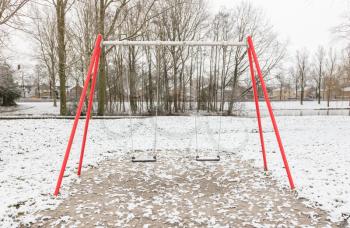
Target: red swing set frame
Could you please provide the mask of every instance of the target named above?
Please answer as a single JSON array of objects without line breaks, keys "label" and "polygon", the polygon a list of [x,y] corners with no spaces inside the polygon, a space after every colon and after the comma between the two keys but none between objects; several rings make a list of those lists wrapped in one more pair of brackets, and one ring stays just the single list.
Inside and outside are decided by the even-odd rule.
[{"label": "red swing set frame", "polygon": [[[247,39],[247,44],[239,43],[217,42],[195,42],[191,41],[173,42],[164,42],[161,45],[174,45],[203,46],[247,46],[247,50],[253,90],[260,140],[263,159],[264,169],[266,171],[268,170],[265,146],[260,113],[258,92],[257,91],[257,82],[254,70],[254,65],[258,76],[273,127],[288,179],[291,189],[294,191],[295,187],[286,156],[279,131],[268,94],[265,83],[255,50],[252,39],[249,35]],[[77,127],[81,114],[82,109],[89,85],[91,86],[90,90],[83,137],[77,174],[80,176],[82,167],[85,148],[90,118],[91,120],[91,113],[93,102],[95,87],[98,75],[99,61],[102,47],[104,44],[101,33],[97,37],[91,59],[83,89],[80,98],[77,109],[76,114],[66,150],[59,175],[54,194],[56,196],[58,195],[61,187],[64,174],[66,168]],[[118,41],[114,42],[106,41],[106,45],[132,45],[133,41],[128,42]],[[151,42],[153,41],[144,42],[133,42],[137,45],[160,45],[157,41]]]}]

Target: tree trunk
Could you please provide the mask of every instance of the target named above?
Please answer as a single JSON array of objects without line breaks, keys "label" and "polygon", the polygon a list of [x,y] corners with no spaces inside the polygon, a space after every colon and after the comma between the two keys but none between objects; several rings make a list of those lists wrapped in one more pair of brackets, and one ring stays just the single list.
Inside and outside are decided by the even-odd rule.
[{"label": "tree trunk", "polygon": [[304,95],[304,74],[300,75],[302,76],[301,79],[301,91],[300,100],[300,104],[303,105]]},{"label": "tree trunk", "polygon": [[175,113],[178,112],[178,102],[177,82],[177,60],[175,47],[173,45],[171,53],[173,60],[173,84],[174,82],[173,89],[174,105]]},{"label": "tree trunk", "polygon": [[172,112],[171,103],[172,103],[170,94],[169,81],[167,67],[166,56],[165,49],[161,49],[163,50],[163,58],[162,56],[163,62],[163,66],[165,89],[165,108],[170,115]]},{"label": "tree trunk", "polygon": [[197,101],[196,99],[197,105],[197,113],[200,109],[200,98],[201,94],[200,87],[200,73],[201,67],[199,63],[199,49],[197,49],[197,54],[196,58],[198,59],[196,59],[197,65],[197,70],[196,75],[197,73],[196,80],[197,78],[196,85],[196,89],[197,97],[196,95]]},{"label": "tree trunk", "polygon": [[234,96],[235,91],[237,83],[238,77],[238,70],[239,64],[236,58],[235,63],[235,68],[233,73],[232,88],[229,104],[228,111],[228,115],[231,115],[233,112]]},{"label": "tree trunk", "polygon": [[295,87],[295,93],[296,91],[295,98],[297,102],[298,96],[298,81],[296,76]]},{"label": "tree trunk", "polygon": [[189,104],[189,108],[191,111],[193,107],[192,106],[192,102],[193,90],[192,86],[193,88],[193,63],[192,52],[192,48],[191,51],[191,56],[190,71],[190,76],[189,74],[190,80],[189,78],[190,82],[190,89],[189,91],[190,95]]},{"label": "tree trunk", "polygon": [[214,51],[213,50],[213,46],[211,49],[210,59],[209,70],[209,77],[208,94],[208,112],[211,111],[213,111],[213,103],[212,105],[213,99],[213,74],[212,69],[213,63],[213,55]]},{"label": "tree trunk", "polygon": [[215,47],[215,51],[214,64],[214,72],[213,81],[214,83],[213,88],[214,104],[214,110],[217,111],[218,95],[218,83],[217,70],[218,66],[217,68],[218,62],[217,63],[218,59],[218,47]]},{"label": "tree trunk", "polygon": [[137,102],[138,98],[136,88],[136,67],[135,50],[135,46],[133,46],[129,48],[129,90],[130,94],[129,96],[130,100],[130,104],[132,113],[136,113],[137,111]]},{"label": "tree trunk", "polygon": [[281,82],[280,87],[280,102],[282,99],[283,89],[283,85]]},{"label": "tree trunk", "polygon": [[319,75],[318,86],[318,104],[320,104],[321,100],[321,74]]},{"label": "tree trunk", "polygon": [[[99,66],[98,87],[98,113],[99,117],[104,115],[104,111],[106,92],[106,77],[105,73],[106,61],[104,48],[101,49],[101,54]],[[104,37],[105,33],[104,28],[105,14],[105,6],[104,4],[105,0],[100,0],[100,4],[98,22],[98,33],[100,34]]]},{"label": "tree trunk", "polygon": [[183,80],[183,68],[182,68],[179,75],[179,87],[178,92],[179,90],[178,95],[179,95],[178,98],[178,107],[181,111],[181,102],[182,98],[181,96]]},{"label": "tree trunk", "polygon": [[158,47],[156,50],[156,64],[157,64],[156,68],[157,72],[156,89],[156,108],[157,112],[161,111],[160,108],[160,95],[159,95],[161,91],[160,87],[161,83],[161,68],[160,51]]},{"label": "tree trunk", "polygon": [[329,86],[327,93],[327,107],[331,106],[330,105],[331,89]]},{"label": "tree trunk", "polygon": [[[149,100],[150,110],[153,110],[153,90],[152,73],[152,59],[151,52],[149,47],[147,47],[147,51],[148,69],[148,96]],[[157,58],[157,65],[160,64]]]},{"label": "tree trunk", "polygon": [[58,38],[57,36],[58,48],[58,72],[60,84],[60,115],[66,115],[67,113],[66,100],[66,77],[65,73],[66,61],[65,37],[65,5],[63,1],[62,0],[58,0],[57,3],[56,9],[57,17],[57,32]]},{"label": "tree trunk", "polygon": [[53,58],[51,58],[51,78],[52,86],[52,90],[51,94],[52,92],[53,102],[53,106],[56,107],[57,107],[57,102],[56,91],[56,87],[55,70],[55,64]]},{"label": "tree trunk", "polygon": [[225,111],[224,110],[225,102],[225,94],[226,80],[225,82],[226,75],[225,71],[226,63],[226,47],[223,47],[223,57],[222,64],[221,81],[221,112]]},{"label": "tree trunk", "polygon": [[41,98],[40,87],[40,80],[39,71],[37,74],[37,83],[38,97]]}]

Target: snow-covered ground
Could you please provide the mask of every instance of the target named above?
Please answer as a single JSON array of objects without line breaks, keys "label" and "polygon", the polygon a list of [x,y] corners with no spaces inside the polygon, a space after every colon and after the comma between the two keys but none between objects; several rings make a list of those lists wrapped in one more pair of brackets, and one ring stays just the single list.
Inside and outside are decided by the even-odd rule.
[{"label": "snow-covered ground", "polygon": [[[59,103],[57,103],[57,107],[53,107],[53,102],[18,102],[18,105],[15,107],[0,107],[0,116],[55,116],[59,115]],[[327,107],[327,102],[323,101],[319,104],[315,101],[306,101],[301,106],[299,101],[273,101],[272,104],[273,108],[276,112],[276,115],[299,115],[299,113],[291,112],[283,113],[279,112],[282,110],[291,111],[300,110],[304,111],[304,115],[308,113],[307,111],[321,110],[326,109],[349,109],[349,101],[334,101],[330,102],[330,107]],[[255,102],[240,102],[235,104],[236,109],[242,111],[243,113],[246,112],[251,116],[255,115]],[[260,107],[263,115],[267,114],[267,109],[266,105],[264,101],[260,101]],[[336,111],[331,112],[330,115],[335,114],[344,115],[348,115],[347,110],[343,111],[345,112],[340,113]],[[322,115],[314,112],[308,112],[309,114],[318,115]]]},{"label": "snow-covered ground", "polygon": [[57,103],[57,107],[54,107],[52,102],[18,102],[16,107],[1,107],[0,105],[0,116],[28,116],[47,115],[59,115],[59,103]]},{"label": "snow-covered ground", "polygon": [[[343,100],[345,101],[331,101],[329,107],[327,107],[327,103],[326,101],[322,101],[319,105],[317,101],[304,101],[302,106],[299,101],[272,101],[271,103],[274,110],[309,110],[330,109],[335,109],[350,108],[350,104],[349,101]],[[255,103],[253,102],[241,102],[243,108],[249,110],[255,110]],[[262,110],[266,110],[267,108],[264,101],[260,101],[261,107]]]},{"label": "snow-covered ground", "polygon": [[[47,208],[54,208],[68,193],[69,184],[77,178],[75,174],[79,155],[83,123],[79,126],[61,191],[62,196],[55,200],[52,196],[63,157],[70,129],[72,124],[72,120],[0,120],[0,226],[8,226],[16,224],[20,221],[32,221],[34,212]],[[343,116],[323,117],[277,117],[285,148],[299,196],[306,198],[329,212],[333,221],[340,220],[350,214],[350,155],[347,151],[350,147],[350,130],[349,126],[350,117]],[[222,117],[222,132],[219,149],[218,144],[219,117],[198,117],[198,146],[199,150],[215,155],[218,148],[222,157],[227,152],[235,152],[240,155],[242,159],[252,160],[257,168],[262,170],[262,162],[256,119],[246,118]],[[89,130],[89,135],[84,163],[84,169],[108,158],[117,158],[122,156],[129,161],[131,144],[130,133],[130,122],[126,119],[118,120],[92,120]],[[161,152],[167,150],[179,150],[188,156],[188,149],[194,152],[190,155],[195,156],[195,142],[194,117],[158,117],[157,149],[160,159],[166,155]],[[289,186],[273,131],[268,119],[264,117],[263,122],[264,127],[269,168],[273,176],[281,186]],[[154,143],[154,118],[147,118],[133,120],[134,135],[132,141],[135,149],[143,151],[153,149]]]},{"label": "snow-covered ground", "polygon": [[[289,162],[296,183],[296,187],[300,197],[304,197],[312,201],[322,208],[329,212],[333,220],[337,220],[343,216],[344,218],[350,216],[350,156],[348,152],[350,147],[350,117],[314,117],[281,117],[277,118],[280,128],[282,137]],[[267,126],[264,134],[268,151],[267,156],[270,170],[275,177],[282,183],[287,184],[285,171],[281,169],[282,165],[282,161],[273,131],[271,126]],[[247,149],[247,153],[242,153],[244,159],[254,159],[257,165],[261,164],[260,160],[256,158],[255,152]],[[257,136],[250,140],[258,147]],[[269,122],[266,118],[262,121]]]}]

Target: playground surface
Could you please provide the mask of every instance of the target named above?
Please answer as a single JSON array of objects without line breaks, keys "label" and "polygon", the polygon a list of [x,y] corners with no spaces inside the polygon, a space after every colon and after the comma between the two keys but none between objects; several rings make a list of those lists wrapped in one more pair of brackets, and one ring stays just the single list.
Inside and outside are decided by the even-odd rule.
[{"label": "playground surface", "polygon": [[[346,224],[349,217],[350,200],[350,159],[348,151],[350,144],[348,137],[350,133],[348,116],[310,116],[306,117],[277,117],[281,135],[296,186],[296,194],[288,189],[288,182],[272,128],[265,117],[263,121],[269,170],[269,177],[264,176],[256,119],[250,118],[223,117],[220,150],[221,161],[213,163],[201,163],[195,162],[194,128],[193,117],[158,117],[158,163],[138,164],[129,162],[132,155],[144,155],[154,147],[154,118],[134,119],[134,142],[135,154],[130,153],[129,119],[111,120],[92,120],[85,155],[82,177],[78,178],[76,174],[81,142],[83,124],[79,125],[76,138],[63,181],[61,192],[58,198],[52,196],[63,157],[72,120],[0,120],[0,126],[0,226],[5,227],[42,222],[65,222],[74,224],[77,220],[62,217],[64,210],[70,210],[71,217],[80,211],[72,205],[79,201],[82,213],[101,212],[100,216],[108,222],[109,215],[103,215],[103,209],[112,207],[123,223],[132,225],[140,222],[141,217],[146,213],[143,223],[154,224],[153,218],[144,211],[150,211],[164,223],[201,224],[195,219],[207,218],[203,223],[210,224],[230,224],[228,219],[243,208],[244,216],[261,213],[257,222],[278,224],[281,214],[300,224],[314,223]],[[198,131],[199,151],[208,155],[216,155],[219,117],[208,117],[200,116],[198,120]],[[90,208],[88,198],[93,196],[101,203]],[[104,193],[112,204],[104,206],[102,198]],[[259,206],[250,208],[249,198]],[[154,201],[162,205],[147,209]],[[172,203],[180,204],[172,214]],[[238,215],[233,221],[243,224]],[[57,219],[43,217],[57,215]],[[299,207],[301,212],[291,213]],[[179,215],[185,211],[189,217]],[[250,225],[255,220],[247,219]],[[276,201],[288,203],[272,203]],[[271,217],[266,216],[271,212]]]},{"label": "playground surface", "polygon": [[38,217],[35,227],[65,226],[70,227],[93,227],[97,226],[106,227],[175,227],[256,227],[264,223],[264,227],[274,227],[284,225],[288,227],[295,226],[317,226],[324,227],[332,224],[327,218],[326,212],[316,208],[306,206],[301,199],[297,199],[288,188],[279,188],[277,183],[260,171],[251,166],[248,162],[238,160],[236,154],[227,154],[220,163],[206,162],[202,163],[194,161],[191,157],[185,157],[187,153],[176,151],[166,151],[169,157],[159,157],[159,163],[140,163],[131,165],[123,159],[107,161],[95,168],[88,170],[79,182],[72,185],[71,193],[56,210],[49,210],[38,212]]}]

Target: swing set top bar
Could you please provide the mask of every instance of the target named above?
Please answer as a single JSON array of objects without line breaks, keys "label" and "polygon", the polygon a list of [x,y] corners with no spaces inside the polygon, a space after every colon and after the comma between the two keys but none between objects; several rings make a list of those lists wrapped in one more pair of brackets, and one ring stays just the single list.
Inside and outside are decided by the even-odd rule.
[{"label": "swing set top bar", "polygon": [[134,41],[124,40],[122,41],[103,41],[102,44],[104,46],[111,46],[115,45],[124,46],[236,46],[247,47],[247,43],[243,42],[218,41],[217,42],[213,41]]}]

